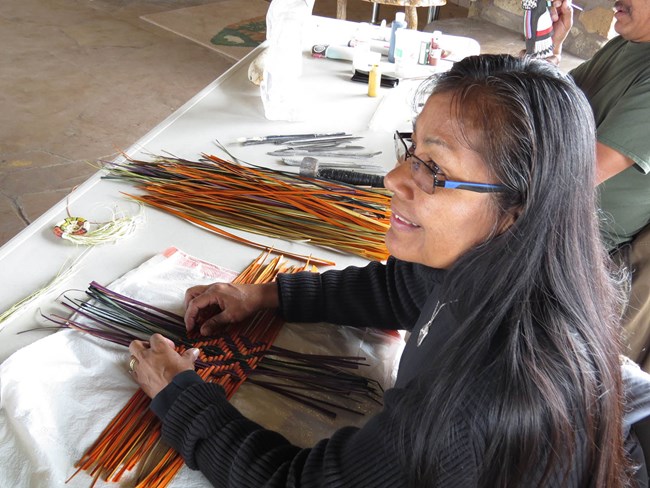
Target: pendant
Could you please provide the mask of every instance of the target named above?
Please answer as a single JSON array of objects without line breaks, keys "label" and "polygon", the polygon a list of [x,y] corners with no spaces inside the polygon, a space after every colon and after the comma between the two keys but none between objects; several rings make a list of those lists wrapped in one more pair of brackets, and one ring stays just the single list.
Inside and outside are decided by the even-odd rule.
[{"label": "pendant", "polygon": [[429,330],[435,319],[442,309],[446,304],[444,303],[442,304],[438,301],[435,306],[431,317],[427,323],[423,325],[418,334],[417,347],[419,347],[422,343],[428,334]]}]

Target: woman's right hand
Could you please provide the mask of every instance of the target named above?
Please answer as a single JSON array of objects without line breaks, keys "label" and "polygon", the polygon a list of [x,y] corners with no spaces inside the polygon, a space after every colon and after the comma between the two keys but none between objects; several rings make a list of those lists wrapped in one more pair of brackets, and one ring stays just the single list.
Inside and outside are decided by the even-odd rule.
[{"label": "woman's right hand", "polygon": [[279,303],[277,284],[273,282],[259,285],[244,284],[216,283],[209,285],[196,286],[188,289],[185,295],[185,323],[188,333],[199,327],[201,335],[213,335],[220,325],[243,321],[262,309],[277,308]]}]

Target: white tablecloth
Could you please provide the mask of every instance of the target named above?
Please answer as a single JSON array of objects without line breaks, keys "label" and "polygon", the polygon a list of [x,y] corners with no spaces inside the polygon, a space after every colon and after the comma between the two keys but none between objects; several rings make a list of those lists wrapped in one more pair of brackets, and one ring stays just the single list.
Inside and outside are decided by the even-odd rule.
[{"label": "white tablecloth", "polygon": [[[91,477],[83,471],[65,486],[65,481],[74,471],[74,464],[97,438],[106,425],[124,405],[138,388],[127,372],[128,352],[125,347],[114,345],[72,330],[65,330],[39,340],[16,352],[0,366],[0,487],[48,488],[57,487],[85,488],[91,485]],[[155,256],[111,285],[111,289],[172,311],[181,312],[183,294],[187,286],[229,280],[235,273],[195,259],[174,248]],[[391,383],[404,341],[381,333],[323,324],[314,325],[286,324],[275,344],[291,349],[309,352],[367,356],[372,366],[363,373],[378,380],[385,386]],[[265,426],[280,432],[299,445],[307,446],[344,425],[364,423],[369,415],[340,414],[334,422],[273,393],[245,384],[233,398],[233,403],[246,415]],[[172,487],[201,487],[209,485],[203,476],[184,467],[172,483]],[[118,485],[99,482],[97,486],[133,487],[136,473],[130,473]],[[377,406],[359,406],[370,415]]]}]

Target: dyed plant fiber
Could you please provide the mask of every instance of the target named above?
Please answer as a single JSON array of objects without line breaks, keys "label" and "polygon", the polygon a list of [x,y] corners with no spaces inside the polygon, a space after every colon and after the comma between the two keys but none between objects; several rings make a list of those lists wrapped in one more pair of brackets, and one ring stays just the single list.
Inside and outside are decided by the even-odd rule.
[{"label": "dyed plant fiber", "polygon": [[[45,317],[62,328],[72,328],[126,347],[134,339],[147,338],[154,333],[160,333],[173,340],[179,353],[195,346],[201,351],[195,365],[199,375],[206,381],[222,385],[229,400],[247,378],[250,383],[282,395],[329,417],[335,417],[337,409],[362,414],[349,406],[367,400],[379,403],[381,388],[377,383],[352,372],[365,363],[365,358],[303,354],[272,346],[284,322],[271,311],[262,311],[246,322],[222,327],[218,335],[211,337],[186,334],[183,317],[114,292],[94,282],[86,290],[87,301],[64,297],[62,304],[74,312],[72,319],[54,315]],[[73,477],[83,469],[95,480],[118,482],[124,473],[138,465],[141,469],[137,488],[166,487],[183,465],[183,461],[177,453],[160,443],[160,422],[149,409],[150,399],[139,389],[77,463]],[[269,252],[257,259],[233,281],[241,283],[266,283],[274,280],[277,274],[316,270],[308,264],[298,267],[288,266],[280,256],[266,262]]]},{"label": "dyed plant fiber", "polygon": [[127,195],[132,198],[151,206],[161,209],[230,238],[241,239],[213,226],[218,225],[292,241],[308,242],[315,245],[361,256],[373,260],[384,260],[388,254],[384,244],[384,236],[389,226],[390,197],[386,190],[363,188],[249,165],[243,166],[208,155],[199,161],[191,161],[170,157],[156,157],[150,162],[130,160],[124,163],[108,163],[105,167],[108,172],[107,178],[117,178],[131,181],[144,191],[144,195]]}]

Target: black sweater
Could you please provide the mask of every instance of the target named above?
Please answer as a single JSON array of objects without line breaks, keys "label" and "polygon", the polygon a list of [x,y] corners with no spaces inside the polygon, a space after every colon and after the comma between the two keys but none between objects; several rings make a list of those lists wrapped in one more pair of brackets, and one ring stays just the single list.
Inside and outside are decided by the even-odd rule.
[{"label": "black sweater", "polygon": [[[386,265],[371,263],[362,269],[353,267],[321,274],[305,273],[278,276],[282,315],[289,321],[304,322],[324,321],[338,324],[383,328],[406,329],[412,332],[403,353],[395,386],[384,394],[384,409],[361,428],[349,427],[340,430],[308,449],[292,445],[280,434],[268,430],[242,416],[226,399],[221,387],[203,382],[196,373],[189,371],[177,375],[171,384],[155,397],[151,407],[163,422],[162,437],[180,453],[190,468],[200,469],[213,485],[233,487],[319,487],[405,487],[406,479],[395,440],[391,435],[392,412],[412,380],[425,369],[432,356],[444,352],[444,344],[456,323],[446,307],[440,308],[438,288],[445,272],[389,258]],[[478,393],[454,418],[452,424],[453,447],[439,456],[442,476],[436,487],[477,487],[479,470],[486,443],[486,433],[475,420],[484,406]],[[571,467],[568,486],[583,486],[583,452],[577,452]],[[560,486],[561,466],[552,476],[551,486]],[[431,330],[424,335],[423,328]]]}]

